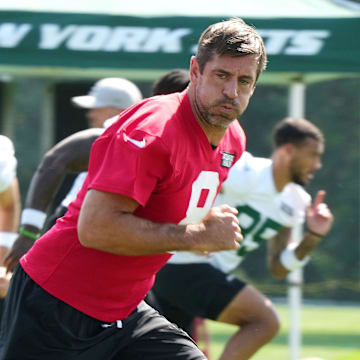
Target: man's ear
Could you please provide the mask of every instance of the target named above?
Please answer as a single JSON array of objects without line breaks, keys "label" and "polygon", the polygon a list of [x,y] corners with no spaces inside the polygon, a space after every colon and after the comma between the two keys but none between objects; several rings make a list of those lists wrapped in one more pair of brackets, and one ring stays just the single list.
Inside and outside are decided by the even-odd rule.
[{"label": "man's ear", "polygon": [[191,57],[190,66],[190,77],[191,83],[196,84],[197,84],[199,78],[200,72],[200,70],[197,58],[194,56]]},{"label": "man's ear", "polygon": [[297,148],[296,147],[296,146],[290,143],[282,146],[282,149],[284,154],[288,160],[291,160],[295,154]]}]

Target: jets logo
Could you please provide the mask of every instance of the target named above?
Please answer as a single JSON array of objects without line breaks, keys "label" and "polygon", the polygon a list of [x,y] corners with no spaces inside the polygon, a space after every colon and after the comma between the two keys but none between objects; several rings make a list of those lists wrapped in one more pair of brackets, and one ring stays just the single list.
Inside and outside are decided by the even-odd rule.
[{"label": "jets logo", "polygon": [[228,152],[223,152],[222,155],[221,166],[223,167],[230,168],[233,163],[235,155],[234,154],[226,153]]}]

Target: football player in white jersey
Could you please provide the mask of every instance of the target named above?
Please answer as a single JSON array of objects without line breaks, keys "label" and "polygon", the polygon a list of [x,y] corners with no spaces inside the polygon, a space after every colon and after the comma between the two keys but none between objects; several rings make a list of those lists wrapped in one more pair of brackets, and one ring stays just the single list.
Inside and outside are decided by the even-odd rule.
[{"label": "football player in white jersey", "polygon": [[[232,169],[215,204],[226,203],[237,208],[240,224],[244,238],[241,247],[238,251],[225,251],[209,254],[198,254],[187,252],[178,252],[172,257],[167,265],[159,271],[153,290],[162,312],[167,318],[191,333],[193,317],[201,317],[239,326],[239,329],[226,345],[220,360],[238,359],[248,359],[262,346],[272,339],[278,331],[280,324],[276,311],[271,301],[255,288],[230,274],[250,252],[258,248],[265,241],[268,245],[268,266],[273,276],[279,279],[283,278],[291,271],[305,265],[309,259],[309,255],[330,229],[333,221],[333,216],[324,201],[325,191],[319,191],[312,203],[310,196],[303,188],[313,177],[315,172],[321,168],[321,156],[324,150],[324,141],[322,133],[315,125],[304,119],[286,118],[277,125],[274,131],[274,149],[271,159],[259,158],[246,152]],[[306,227],[302,241],[298,245],[291,240],[291,228],[305,222]]]},{"label": "football player in white jersey", "polygon": [[8,251],[15,239],[17,235],[16,231],[18,226],[21,207],[19,185],[16,173],[17,163],[13,143],[9,138],[3,135],[0,135],[0,309],[2,306],[3,298],[5,297],[9,283],[10,274],[6,275],[3,265],[3,260]]}]

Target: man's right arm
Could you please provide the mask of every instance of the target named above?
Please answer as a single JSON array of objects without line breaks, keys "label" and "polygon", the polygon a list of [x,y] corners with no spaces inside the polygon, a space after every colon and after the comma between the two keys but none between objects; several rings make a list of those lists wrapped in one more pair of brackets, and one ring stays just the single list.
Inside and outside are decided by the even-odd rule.
[{"label": "man's right arm", "polygon": [[26,196],[24,209],[21,218],[21,224],[22,234],[19,235],[5,260],[7,271],[12,271],[22,255],[24,255],[31,247],[42,229],[48,207],[59,189],[66,175],[66,174],[87,171],[91,147],[94,141],[103,133],[104,129],[100,128],[94,128],[81,131],[71,135],[60,142],[52,148],[46,153],[33,176]]},{"label": "man's right arm", "polygon": [[83,246],[119,255],[134,256],[148,255],[173,251],[185,251],[208,252],[239,249],[242,237],[237,216],[237,210],[226,205],[211,208],[209,212],[202,221],[196,224],[181,225],[153,222],[147,219],[132,214],[139,205],[135,200],[118,194],[104,192],[91,189],[87,193],[81,208],[78,224],[78,233],[80,242]]}]

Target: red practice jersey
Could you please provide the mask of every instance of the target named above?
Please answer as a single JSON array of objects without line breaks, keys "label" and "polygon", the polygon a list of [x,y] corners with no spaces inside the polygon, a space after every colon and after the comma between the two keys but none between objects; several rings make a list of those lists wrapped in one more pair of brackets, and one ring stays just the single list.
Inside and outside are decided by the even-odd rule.
[{"label": "red practice jersey", "polygon": [[106,130],[95,142],[91,151],[88,176],[76,200],[70,204],[67,214],[57,222],[53,228],[41,237],[21,260],[21,265],[30,277],[49,293],[82,312],[97,319],[109,322],[126,318],[136,307],[153,285],[155,274],[167,261],[172,254],[167,253],[143,256],[121,256],[94,249],[83,247],[78,240],[77,231],[77,222],[81,205],[87,190],[92,189],[124,195],[137,201],[141,205],[135,210],[135,215],[157,222],[183,224],[198,222],[206,215],[213,203],[222,183],[226,179],[230,167],[240,158],[245,146],[245,136],[238,122],[234,120],[220,143],[214,150],[192,112],[186,91],[179,93],[146,99],[130,108],[121,114],[119,120]]}]

